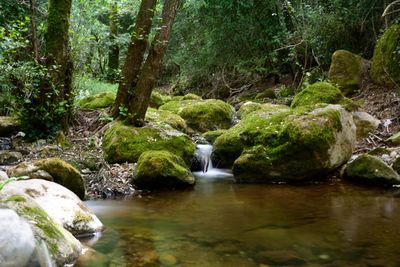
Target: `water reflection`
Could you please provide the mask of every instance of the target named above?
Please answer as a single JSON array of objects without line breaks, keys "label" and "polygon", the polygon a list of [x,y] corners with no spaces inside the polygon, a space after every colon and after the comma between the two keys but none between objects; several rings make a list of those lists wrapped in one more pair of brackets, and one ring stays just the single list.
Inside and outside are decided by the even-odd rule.
[{"label": "water reflection", "polygon": [[268,266],[400,266],[397,244],[400,240],[400,229],[397,225],[400,221],[399,200],[394,193],[378,189],[358,187],[346,184],[306,186],[302,187],[261,185],[235,185],[229,177],[211,179],[199,176],[199,181],[194,190],[178,192],[161,192],[145,198],[120,201],[91,201],[87,203],[109,228],[93,246],[94,256],[77,266],[90,266],[91,261],[96,261],[96,266],[100,266],[99,259],[104,258],[103,266]]}]

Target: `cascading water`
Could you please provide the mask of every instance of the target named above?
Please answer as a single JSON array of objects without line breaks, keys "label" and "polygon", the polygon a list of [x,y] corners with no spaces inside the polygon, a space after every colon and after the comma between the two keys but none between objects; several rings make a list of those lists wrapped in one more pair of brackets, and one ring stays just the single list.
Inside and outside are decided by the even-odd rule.
[{"label": "cascading water", "polygon": [[232,175],[230,171],[231,170],[220,169],[214,168],[213,165],[211,158],[213,148],[212,145],[208,144],[198,144],[196,147],[196,157],[199,163],[200,167],[200,171],[195,172],[193,173],[197,176],[210,177],[231,177]]}]

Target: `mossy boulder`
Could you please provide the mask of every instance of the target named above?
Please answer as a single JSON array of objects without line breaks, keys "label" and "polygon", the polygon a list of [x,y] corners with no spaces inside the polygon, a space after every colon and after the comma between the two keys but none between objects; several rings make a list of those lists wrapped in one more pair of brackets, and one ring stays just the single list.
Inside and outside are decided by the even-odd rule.
[{"label": "mossy boulder", "polygon": [[213,131],[209,131],[202,134],[204,135],[202,135],[206,140],[208,142],[212,144],[214,143],[217,138],[227,131],[228,130],[217,130]]},{"label": "mossy boulder", "polygon": [[377,130],[380,124],[380,120],[377,119],[371,115],[365,112],[353,112],[353,117],[357,130],[357,137],[359,138],[363,138],[368,136],[368,134]]},{"label": "mossy boulder", "polygon": [[140,157],[134,172],[134,178],[133,183],[140,188],[149,189],[173,189],[177,188],[190,187],[195,184],[195,179],[183,160],[179,157],[167,151],[145,151]]},{"label": "mossy boulder", "polygon": [[158,110],[150,108],[147,111],[146,115],[146,119],[154,124],[163,128],[166,128],[171,127],[177,130],[182,132],[186,132],[187,131],[187,127],[186,123],[184,119],[178,115],[172,112],[165,110]]},{"label": "mossy boulder", "polygon": [[245,183],[254,182],[260,183],[304,181],[311,178],[321,176],[345,163],[351,156],[355,145],[356,131],[351,114],[339,105],[328,105],[328,106],[311,110],[296,109],[272,113],[256,111],[248,115],[237,125],[231,128],[217,139],[214,144],[213,158],[224,167],[228,167],[233,160],[233,170],[236,181]]},{"label": "mossy boulder", "polygon": [[182,98],[182,100],[202,100],[202,97],[192,93],[191,93],[184,95]]},{"label": "mossy boulder", "polygon": [[381,85],[391,86],[392,87],[398,85],[400,81],[400,24],[395,24],[388,29],[387,29],[377,43],[375,47],[371,65],[371,77],[374,82]]},{"label": "mossy boulder", "polygon": [[334,84],[338,86],[344,94],[350,94],[354,92],[360,88],[361,82],[363,77],[367,71],[369,66],[369,62],[361,57],[350,52],[345,50],[338,50],[333,54],[332,58],[332,62],[329,71],[329,80]]},{"label": "mossy boulder", "polygon": [[364,154],[359,156],[354,160],[347,165],[344,171],[344,177],[349,180],[365,184],[383,184],[381,185],[390,184],[400,184],[400,178],[398,174],[388,165],[384,161],[377,157],[368,154]]},{"label": "mossy boulder", "polygon": [[7,198],[2,198],[1,202],[9,208],[15,211],[20,216],[24,218],[31,225],[34,235],[37,244],[41,245],[43,243],[47,248],[52,261],[58,266],[62,266],[73,263],[78,258],[82,251],[82,247],[79,241],[60,225],[52,220],[48,213],[38,206],[34,200],[27,196],[14,195]]},{"label": "mossy boulder", "polygon": [[253,105],[253,101],[246,105],[242,105],[241,109],[237,112],[241,114],[242,121],[226,131],[215,140],[212,157],[218,167],[229,168],[233,165],[234,161],[239,157],[247,144],[251,145],[254,143],[251,139],[258,134],[256,132],[269,126],[268,119],[272,117],[283,120],[287,116],[289,116],[292,112],[287,106],[267,104],[260,104]]},{"label": "mossy boulder", "polygon": [[17,118],[8,116],[0,116],[0,135],[1,137],[5,137],[9,136],[14,133],[18,131],[20,127],[20,124]]},{"label": "mossy boulder", "polygon": [[7,170],[7,172],[10,177],[14,177],[27,176],[32,179],[42,179],[46,180],[53,181],[67,188],[76,194],[79,198],[84,199],[85,195],[85,187],[83,178],[79,171],[74,167],[68,163],[61,159],[57,158],[49,158],[47,159],[38,160],[31,162],[23,162]]},{"label": "mossy boulder", "polygon": [[186,122],[189,127],[195,131],[202,132],[221,129],[225,129],[229,128],[232,124],[232,119],[235,111],[233,107],[225,102],[220,100],[212,99],[206,100],[175,100],[171,101],[160,107],[161,110],[167,110],[175,113],[181,116]]},{"label": "mossy boulder", "polygon": [[265,90],[261,92],[256,94],[255,99],[259,100],[268,99],[276,99],[277,97],[274,89],[272,88],[269,88],[265,89]]},{"label": "mossy boulder", "polygon": [[120,121],[115,121],[105,133],[103,139],[103,150],[107,161],[111,163],[137,162],[141,154],[146,151],[153,150],[166,150],[184,159],[189,164],[195,150],[195,146],[190,138],[185,134],[176,130],[171,127],[158,127],[155,125],[152,126],[148,125],[143,127],[137,128]]},{"label": "mossy boulder", "polygon": [[156,91],[152,91],[149,103],[149,107],[157,109],[161,106],[167,102],[171,100],[171,97],[166,95],[164,95]]},{"label": "mossy boulder", "polygon": [[116,96],[116,94],[111,92],[104,92],[98,94],[86,97],[78,101],[77,105],[81,108],[93,109],[97,109],[106,108],[112,106],[115,100]]},{"label": "mossy boulder", "polygon": [[309,86],[308,86],[295,96],[291,104],[291,108],[297,108],[297,107],[313,105],[320,103],[333,104],[340,104],[344,105],[352,101],[346,98],[343,94],[338,88],[327,82],[318,82]]},{"label": "mossy boulder", "polygon": [[393,135],[389,138],[387,139],[387,143],[388,142],[394,145],[400,145],[400,132],[397,133]]}]

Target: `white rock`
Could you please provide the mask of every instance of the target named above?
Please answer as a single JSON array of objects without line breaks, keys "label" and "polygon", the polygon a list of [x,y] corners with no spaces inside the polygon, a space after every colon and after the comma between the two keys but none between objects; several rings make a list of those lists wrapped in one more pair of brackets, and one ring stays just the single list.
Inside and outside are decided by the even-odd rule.
[{"label": "white rock", "polygon": [[33,232],[29,224],[14,211],[9,209],[0,208],[0,266],[5,267],[22,267],[27,265],[35,248],[35,240]]},{"label": "white rock", "polygon": [[6,172],[0,170],[0,181],[4,181],[8,179],[9,179],[9,178]]},{"label": "white rock", "polygon": [[61,225],[75,236],[84,235],[89,235],[101,231],[103,227],[102,223],[100,221],[85,205],[75,194],[66,188],[58,184],[49,181],[38,179],[32,179],[30,180],[25,180],[15,181],[7,185],[0,192],[0,198],[13,195],[28,196],[32,198],[36,203],[39,206],[49,214],[50,218]]}]

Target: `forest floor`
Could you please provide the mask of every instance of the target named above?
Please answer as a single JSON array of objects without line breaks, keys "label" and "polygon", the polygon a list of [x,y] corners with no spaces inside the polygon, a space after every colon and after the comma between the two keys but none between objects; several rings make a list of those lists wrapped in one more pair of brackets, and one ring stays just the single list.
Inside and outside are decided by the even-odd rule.
[{"label": "forest floor", "polygon": [[[102,138],[101,137],[105,130],[109,121],[106,111],[76,109],[74,116],[74,121],[69,133],[64,140],[62,138],[52,143],[48,143],[44,140],[40,140],[32,144],[22,142],[18,145],[18,149],[25,156],[17,161],[27,161],[41,158],[52,157],[59,157],[77,166],[81,171],[85,179],[88,198],[111,198],[129,196],[135,195],[140,197],[143,192],[135,189],[130,183],[133,177],[134,164],[109,164],[105,161],[101,147]],[[354,100],[363,103],[361,110],[367,112],[382,121],[381,125],[375,132],[370,134],[368,137],[358,141],[354,154],[358,154],[367,152],[377,147],[388,147],[389,145],[384,141],[392,135],[400,131],[400,95],[396,89],[388,89],[374,85],[368,81],[366,81],[359,92],[350,97]],[[0,166],[0,168],[6,169],[8,167]]]}]

